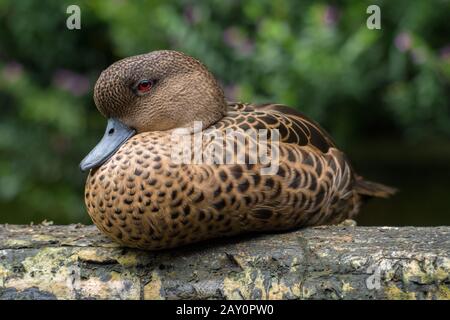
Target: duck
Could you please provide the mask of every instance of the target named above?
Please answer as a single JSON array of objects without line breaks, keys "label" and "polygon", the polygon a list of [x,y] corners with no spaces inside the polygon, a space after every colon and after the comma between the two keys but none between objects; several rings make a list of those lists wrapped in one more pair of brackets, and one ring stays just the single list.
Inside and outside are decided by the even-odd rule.
[{"label": "duck", "polygon": [[[158,50],[117,61],[101,72],[94,88],[94,101],[98,111],[108,120],[103,138],[80,163],[81,170],[89,171],[85,186],[85,202],[88,214],[99,230],[122,246],[147,250],[168,249],[221,237],[227,237],[251,233],[284,232],[311,226],[338,224],[357,215],[363,203],[373,197],[388,198],[396,192],[395,188],[366,180],[356,173],[347,157],[337,146],[329,134],[314,121],[296,109],[280,104],[257,104],[226,101],[223,90],[216,79],[203,63],[188,55],[174,50]],[[206,139],[197,139],[197,147],[203,150],[224,149],[229,161],[222,161],[226,156],[217,156],[211,161],[195,161],[196,152],[185,152],[200,133],[208,133]],[[256,147],[266,146],[266,161],[258,161],[254,149],[243,147],[242,140],[230,149],[223,146],[229,139],[230,133],[239,132]],[[251,135],[251,140],[246,138],[252,130],[266,133],[266,139],[258,139],[261,135]]]}]

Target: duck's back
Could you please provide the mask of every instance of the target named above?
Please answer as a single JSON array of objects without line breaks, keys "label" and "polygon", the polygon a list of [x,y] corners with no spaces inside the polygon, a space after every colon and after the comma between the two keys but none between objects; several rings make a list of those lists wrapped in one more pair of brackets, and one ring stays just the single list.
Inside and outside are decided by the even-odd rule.
[{"label": "duck's back", "polygon": [[[243,215],[252,230],[288,229],[301,226],[323,224],[337,223],[354,216],[358,211],[361,199],[355,188],[358,180],[344,154],[337,149],[331,137],[316,123],[294,109],[282,105],[274,104],[255,105],[236,103],[230,103],[228,115],[213,127],[223,131],[238,131],[267,130],[269,136],[276,130],[278,134],[278,166],[273,174],[261,174],[261,170],[272,164],[260,164],[227,165],[222,169],[230,172],[222,182],[224,188],[228,182],[234,186],[227,202],[232,202],[235,198],[247,200],[248,206],[244,200],[240,202]],[[245,149],[246,156],[241,158],[248,160],[249,149]],[[269,137],[267,149],[273,148]],[[237,170],[238,178],[232,173]],[[262,141],[258,141],[259,147]]]}]

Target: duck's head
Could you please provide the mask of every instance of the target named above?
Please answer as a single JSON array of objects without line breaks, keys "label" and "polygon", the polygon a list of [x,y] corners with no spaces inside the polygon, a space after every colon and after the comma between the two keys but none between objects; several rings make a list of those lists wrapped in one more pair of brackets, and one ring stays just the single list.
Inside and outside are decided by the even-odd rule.
[{"label": "duck's head", "polygon": [[80,167],[83,171],[100,166],[112,156],[122,144],[135,134],[150,131],[164,131],[179,128],[191,128],[194,121],[201,121],[204,128],[220,120],[226,112],[226,104],[223,92],[217,81],[202,63],[180,52],[164,50],[126,58],[115,63],[102,72],[96,83],[94,91],[94,101],[100,113],[108,119],[108,123],[105,134],[99,143],[81,162]]}]

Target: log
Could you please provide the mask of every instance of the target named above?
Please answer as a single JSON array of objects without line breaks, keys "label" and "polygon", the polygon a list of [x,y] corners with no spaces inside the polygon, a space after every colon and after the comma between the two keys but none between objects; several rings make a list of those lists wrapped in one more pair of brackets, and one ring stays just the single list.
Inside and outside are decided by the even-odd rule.
[{"label": "log", "polygon": [[450,227],[366,227],[332,226],[311,228],[286,233],[253,235],[229,239],[222,239],[166,251],[152,252],[120,247],[98,232],[94,226],[71,225],[63,226],[41,225],[0,225],[0,299],[450,299]]}]

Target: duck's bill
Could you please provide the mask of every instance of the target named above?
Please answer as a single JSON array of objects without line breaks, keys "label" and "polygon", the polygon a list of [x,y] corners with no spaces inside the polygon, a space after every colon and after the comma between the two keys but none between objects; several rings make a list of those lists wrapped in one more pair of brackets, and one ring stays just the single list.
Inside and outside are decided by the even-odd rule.
[{"label": "duck's bill", "polygon": [[118,150],[120,146],[133,136],[136,132],[135,130],[130,128],[117,119],[110,118],[108,120],[106,130],[104,135],[100,142],[89,153],[80,163],[80,168],[82,171],[86,171],[90,169],[99,167],[104,163]]}]

